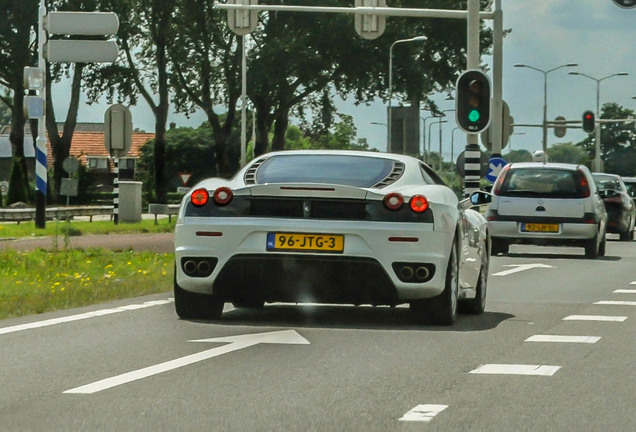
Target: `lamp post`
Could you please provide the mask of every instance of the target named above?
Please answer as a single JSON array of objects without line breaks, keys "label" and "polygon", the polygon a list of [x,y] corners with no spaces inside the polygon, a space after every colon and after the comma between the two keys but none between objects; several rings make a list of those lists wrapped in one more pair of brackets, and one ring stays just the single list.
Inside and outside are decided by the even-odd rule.
[{"label": "lamp post", "polygon": [[[427,151],[428,153],[428,159],[430,159],[430,147],[431,143],[430,139],[431,135],[431,131],[430,129],[432,125],[437,124],[438,124],[440,129],[441,129],[441,124],[443,123],[447,123],[447,121],[441,119],[446,115],[441,115],[443,116],[435,116],[440,119],[436,122],[432,122],[429,126],[429,130],[428,147]],[[427,164],[432,161],[428,160],[430,161],[427,161]]]},{"label": "lamp post", "polygon": [[454,132],[457,130],[461,130],[461,128],[460,127],[456,127],[452,129],[451,134],[451,154],[450,158],[451,162],[451,172],[453,171],[454,157]]},{"label": "lamp post", "polygon": [[[596,121],[599,122],[600,118],[600,83],[605,80],[617,76],[628,76],[628,72],[621,72],[608,75],[601,78],[595,78],[586,74],[577,72],[569,72],[570,75],[579,75],[590,79],[596,82]],[[595,151],[594,170],[598,172],[602,172],[601,163],[601,130],[600,123],[595,128]]]},{"label": "lamp post", "polygon": [[391,138],[392,114],[392,87],[393,89],[392,80],[393,80],[392,76],[393,50],[394,46],[399,43],[413,42],[418,41],[426,41],[428,37],[424,36],[417,36],[412,38],[406,39],[397,40],[391,44],[389,52],[389,81],[388,85],[389,89],[388,110],[387,145],[387,151],[390,152],[392,151]]},{"label": "lamp post", "polygon": [[[442,163],[443,159],[442,150],[442,128],[440,123],[439,130],[439,153],[440,155],[439,168],[440,173],[442,170]],[[454,109],[449,109],[441,111],[444,116],[446,115],[443,113],[449,112],[453,112],[456,110]]]},{"label": "lamp post", "polygon": [[543,152],[547,152],[547,75],[551,72],[566,67],[575,67],[579,65],[576,63],[566,63],[568,64],[563,64],[548,70],[543,70],[529,65],[521,64],[514,64],[514,67],[527,68],[540,72],[544,75],[544,93],[543,116],[543,121],[542,126],[543,130],[542,143]]},{"label": "lamp post", "polygon": [[423,121],[423,128],[422,133],[423,137],[422,142],[422,150],[423,158],[424,162],[427,162],[428,154],[426,150],[426,120],[427,120],[431,118],[436,118],[441,116],[431,115],[432,116],[422,117],[421,118]]}]

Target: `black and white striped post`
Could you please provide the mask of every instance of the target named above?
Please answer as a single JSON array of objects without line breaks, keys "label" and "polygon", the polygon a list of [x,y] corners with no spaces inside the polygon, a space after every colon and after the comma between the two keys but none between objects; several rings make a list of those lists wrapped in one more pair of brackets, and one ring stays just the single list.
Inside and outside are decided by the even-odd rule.
[{"label": "black and white striped post", "polygon": [[119,183],[120,179],[119,172],[119,157],[113,157],[114,169],[113,192],[113,220],[115,225],[117,225],[119,221]]}]

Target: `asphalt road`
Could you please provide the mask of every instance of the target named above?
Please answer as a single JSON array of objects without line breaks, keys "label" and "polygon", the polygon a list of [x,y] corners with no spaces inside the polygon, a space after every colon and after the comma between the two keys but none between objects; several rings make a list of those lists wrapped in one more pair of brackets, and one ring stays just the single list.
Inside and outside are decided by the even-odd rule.
[{"label": "asphalt road", "polygon": [[511,246],[511,254],[491,260],[487,310],[482,316],[462,316],[454,327],[414,326],[405,308],[388,308],[270,305],[261,310],[234,310],[228,305],[221,323],[184,321],[177,319],[169,294],[127,300],[80,309],[0,321],[0,431],[111,431],[115,430],[174,431],[636,431],[636,242],[608,241],[607,256],[597,260],[584,259],[582,249]]}]

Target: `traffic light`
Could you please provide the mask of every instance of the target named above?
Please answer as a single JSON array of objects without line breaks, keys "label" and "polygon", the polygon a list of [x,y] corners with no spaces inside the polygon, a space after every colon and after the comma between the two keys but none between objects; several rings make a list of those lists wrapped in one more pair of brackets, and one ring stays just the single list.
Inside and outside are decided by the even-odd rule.
[{"label": "traffic light", "polygon": [[479,133],[487,128],[490,122],[490,81],[487,75],[479,70],[467,70],[460,75],[456,84],[456,120],[459,127],[467,133]]},{"label": "traffic light", "polygon": [[595,128],[595,116],[593,112],[588,110],[583,113],[582,120],[582,127],[585,132],[590,133],[594,132]]}]

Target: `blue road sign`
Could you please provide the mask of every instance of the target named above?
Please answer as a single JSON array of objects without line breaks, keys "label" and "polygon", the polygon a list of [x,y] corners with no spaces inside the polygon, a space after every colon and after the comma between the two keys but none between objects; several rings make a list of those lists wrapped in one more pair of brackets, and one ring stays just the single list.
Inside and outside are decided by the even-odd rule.
[{"label": "blue road sign", "polygon": [[503,158],[498,157],[494,157],[489,159],[489,167],[488,172],[484,178],[492,183],[494,183],[498,175],[507,163]]}]

